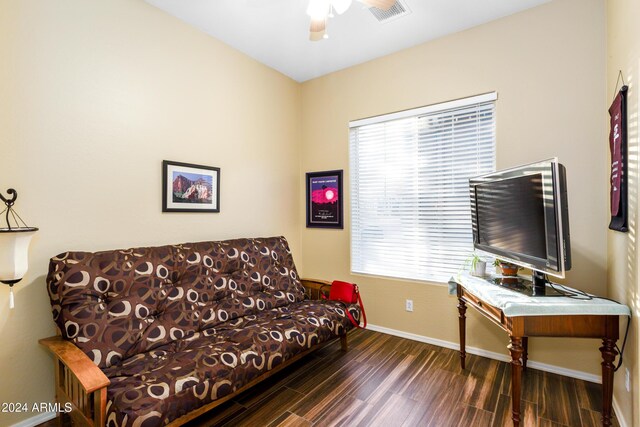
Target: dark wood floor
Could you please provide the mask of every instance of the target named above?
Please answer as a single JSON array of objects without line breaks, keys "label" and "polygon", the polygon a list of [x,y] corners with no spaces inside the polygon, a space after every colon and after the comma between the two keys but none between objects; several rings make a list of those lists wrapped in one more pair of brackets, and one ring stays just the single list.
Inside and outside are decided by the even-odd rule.
[{"label": "dark wood floor", "polygon": [[[188,427],[218,426],[377,426],[510,426],[510,366],[506,363],[472,355],[467,355],[467,371],[461,371],[457,351],[374,332],[358,330],[349,335],[349,352],[341,352],[338,341],[310,355],[233,400],[190,422]],[[529,368],[524,375],[523,395],[523,425],[528,426],[600,426],[601,388],[596,384],[535,370]]]}]

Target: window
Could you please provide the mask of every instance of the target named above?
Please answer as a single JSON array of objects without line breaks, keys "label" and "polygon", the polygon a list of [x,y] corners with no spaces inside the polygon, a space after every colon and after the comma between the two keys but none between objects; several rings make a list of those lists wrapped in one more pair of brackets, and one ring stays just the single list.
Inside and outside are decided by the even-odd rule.
[{"label": "window", "polygon": [[351,272],[418,280],[446,281],[458,271],[473,250],[468,178],[495,171],[495,93],[483,95],[356,121],[350,122],[351,238]]}]

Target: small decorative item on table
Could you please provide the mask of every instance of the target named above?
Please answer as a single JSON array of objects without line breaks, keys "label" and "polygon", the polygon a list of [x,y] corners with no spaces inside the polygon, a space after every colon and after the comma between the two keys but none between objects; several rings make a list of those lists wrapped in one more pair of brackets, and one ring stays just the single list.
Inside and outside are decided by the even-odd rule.
[{"label": "small decorative item on table", "polygon": [[162,192],[163,203],[162,212],[220,212],[220,168],[164,160],[162,164],[163,177]]},{"label": "small decorative item on table", "polygon": [[521,267],[515,264],[497,259],[494,261],[494,265],[496,268],[496,273],[500,274],[504,276],[518,276],[518,271]]},{"label": "small decorative item on table", "polygon": [[471,266],[470,272],[473,276],[480,277],[484,277],[486,274],[486,260],[482,259],[479,255],[473,253],[470,260]]}]

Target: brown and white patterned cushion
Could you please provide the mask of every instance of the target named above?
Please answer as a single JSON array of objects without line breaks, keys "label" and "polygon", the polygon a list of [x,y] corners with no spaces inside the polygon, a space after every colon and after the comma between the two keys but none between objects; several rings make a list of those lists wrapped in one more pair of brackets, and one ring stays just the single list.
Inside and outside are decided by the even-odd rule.
[{"label": "brown and white patterned cushion", "polygon": [[[312,346],[342,334],[352,326],[345,314],[343,304],[330,301],[304,301],[304,292],[285,237],[255,239],[239,239],[98,252],[66,252],[51,259],[47,283],[54,319],[63,337],[72,341],[90,357],[112,381],[108,391],[108,425],[119,426],[163,425],[201,406],[236,390],[254,378]],[[359,320],[359,308],[354,305],[348,309]]]}]

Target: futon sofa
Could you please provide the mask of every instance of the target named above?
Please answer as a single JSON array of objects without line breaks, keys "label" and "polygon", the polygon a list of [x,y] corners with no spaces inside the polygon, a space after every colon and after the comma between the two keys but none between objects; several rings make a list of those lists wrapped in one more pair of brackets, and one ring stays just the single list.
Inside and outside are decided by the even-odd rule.
[{"label": "futon sofa", "polygon": [[39,340],[54,354],[57,399],[61,406],[71,403],[73,420],[82,424],[101,426],[145,426],[180,425],[224,402],[321,345],[339,337],[346,351],[346,333],[353,327],[345,312],[347,308],[356,320],[361,317],[358,306],[320,299],[320,293],[329,292],[330,284],[319,281],[300,280],[288,244],[283,236],[194,243],[98,252],[66,252],[51,259],[47,282],[54,320],[59,330],[59,336]]}]

